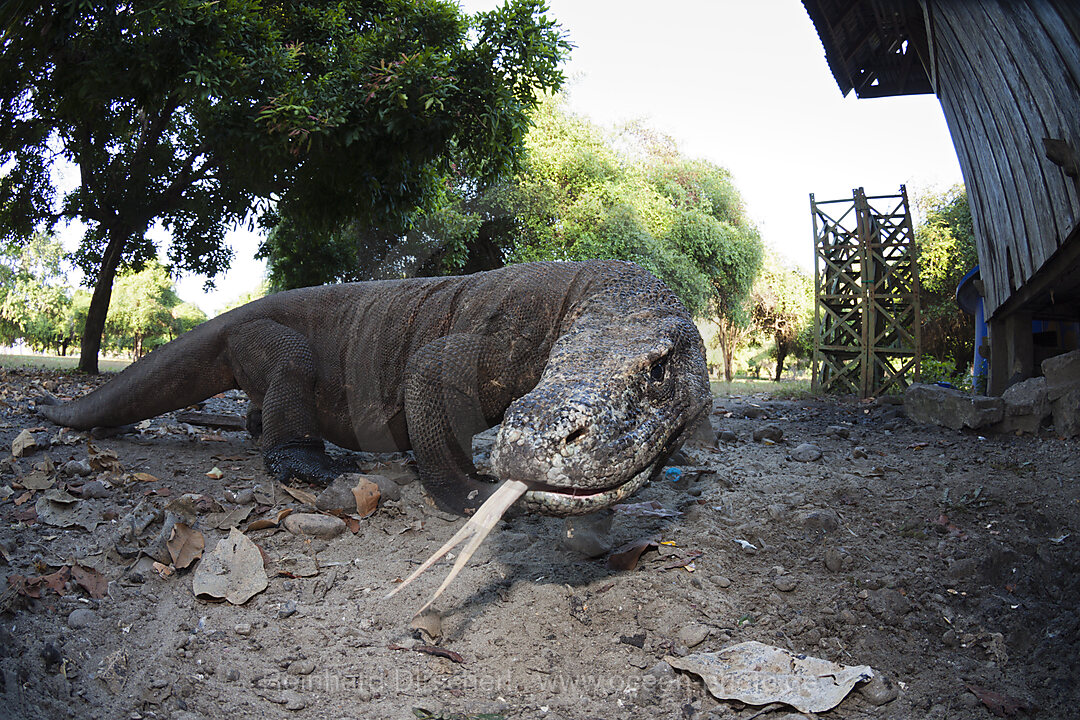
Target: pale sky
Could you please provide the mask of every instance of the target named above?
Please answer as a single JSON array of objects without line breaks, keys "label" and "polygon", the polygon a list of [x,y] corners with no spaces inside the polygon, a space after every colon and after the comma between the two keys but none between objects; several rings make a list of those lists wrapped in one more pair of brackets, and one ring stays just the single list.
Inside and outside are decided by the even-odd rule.
[{"label": "pale sky", "polygon": [[[795,264],[808,270],[813,268],[812,230],[808,196],[812,191],[820,201],[850,197],[852,188],[863,186],[869,194],[890,194],[906,183],[910,197],[929,187],[940,189],[963,181],[940,105],[933,95],[863,100],[842,97],[828,69],[817,33],[799,0],[549,0],[551,15],[561,23],[575,47],[566,68],[568,108],[604,127],[635,119],[677,139],[682,152],[728,168],[766,242]],[[188,277],[178,283],[179,294],[212,314],[227,301],[258,285],[264,266],[251,259],[259,240],[244,233],[233,233],[234,269],[217,281],[217,291],[202,295],[202,278]],[[497,0],[462,0],[462,8],[469,13],[495,8]]]}]

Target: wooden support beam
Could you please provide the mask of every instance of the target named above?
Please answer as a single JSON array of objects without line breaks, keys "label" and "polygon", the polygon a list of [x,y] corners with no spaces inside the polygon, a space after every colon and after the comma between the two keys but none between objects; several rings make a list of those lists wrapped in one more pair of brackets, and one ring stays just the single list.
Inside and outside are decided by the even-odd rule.
[{"label": "wooden support beam", "polygon": [[991,350],[989,366],[988,393],[992,395],[1000,395],[1010,386],[1033,376],[1034,372],[1034,355],[1031,314],[1026,312],[1016,312],[1001,318],[992,318],[988,324]]}]

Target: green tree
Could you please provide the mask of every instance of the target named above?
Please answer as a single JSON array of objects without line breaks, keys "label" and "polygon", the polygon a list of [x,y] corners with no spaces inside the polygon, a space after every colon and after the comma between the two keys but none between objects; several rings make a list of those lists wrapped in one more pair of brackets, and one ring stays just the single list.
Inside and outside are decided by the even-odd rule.
[{"label": "green tree", "polygon": [[[172,279],[164,266],[154,260],[139,272],[129,271],[120,273],[116,281],[106,327],[106,335],[113,347],[130,349],[133,359],[138,359],[154,348],[174,338],[181,332],[206,319],[205,313],[192,306],[186,308],[174,290]],[[182,320],[178,321],[177,312]]]},{"label": "green tree", "polygon": [[[122,267],[141,268],[157,251],[146,230],[158,222],[172,233],[168,259],[173,270],[215,275],[228,266],[232,253],[223,241],[226,228],[270,207],[315,233],[354,218],[401,227],[415,208],[433,208],[443,191],[443,179],[456,168],[474,178],[493,178],[512,165],[525,134],[537,90],[557,87],[563,79],[558,65],[567,46],[539,0],[512,0],[498,10],[467,19],[454,3],[437,0],[251,2],[247,0],[151,0],[135,3],[91,3],[56,0],[43,3],[9,2],[0,7],[0,173],[0,240],[16,242],[39,226],[80,219],[88,228],[74,259],[94,288],[82,341],[81,368],[94,373],[116,272]],[[60,200],[51,169],[59,157],[78,166],[80,184]]]},{"label": "green tree", "polygon": [[43,233],[35,233],[22,245],[10,243],[0,255],[0,340],[8,344],[20,339],[34,349],[43,350],[55,348],[63,352],[72,339],[70,331],[63,322],[70,312],[71,300],[64,283],[63,250],[61,245],[53,236]]},{"label": "green tree", "polygon": [[963,276],[978,263],[971,215],[965,187],[958,185],[939,193],[928,192],[919,197],[918,204],[923,219],[914,230],[919,259],[923,351],[938,360],[952,362],[956,374],[962,373],[972,360],[974,349],[974,319],[959,308],[955,299],[956,288]]},{"label": "green tree", "polygon": [[772,343],[770,354],[776,362],[773,380],[780,381],[784,363],[789,354],[805,354],[807,350],[805,340],[812,325],[814,294],[812,278],[796,269],[784,266],[776,255],[770,252],[766,256],[765,262],[752,290],[752,311],[754,328]]}]

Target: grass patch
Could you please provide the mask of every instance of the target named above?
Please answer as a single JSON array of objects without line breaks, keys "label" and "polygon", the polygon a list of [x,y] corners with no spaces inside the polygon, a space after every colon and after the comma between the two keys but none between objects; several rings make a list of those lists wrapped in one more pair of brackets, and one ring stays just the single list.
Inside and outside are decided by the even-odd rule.
[{"label": "grass patch", "polygon": [[813,397],[810,379],[794,379],[777,381],[748,378],[740,378],[736,377],[730,383],[722,381],[712,381],[710,385],[714,396],[729,397],[735,397],[762,394],[781,399],[799,399]]},{"label": "grass patch", "polygon": [[[0,367],[11,368],[38,368],[56,370],[73,370],[78,366],[79,356],[66,356],[44,355],[0,354]],[[99,358],[99,370],[109,372],[118,372],[131,364],[129,360]]]}]

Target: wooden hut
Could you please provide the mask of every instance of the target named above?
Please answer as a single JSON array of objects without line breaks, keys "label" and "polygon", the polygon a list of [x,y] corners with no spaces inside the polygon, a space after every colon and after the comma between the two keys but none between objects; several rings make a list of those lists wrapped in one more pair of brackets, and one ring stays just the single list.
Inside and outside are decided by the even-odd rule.
[{"label": "wooden hut", "polygon": [[958,154],[972,212],[990,340],[989,391],[997,395],[1013,383],[1039,373],[1032,333],[1032,319],[1079,320],[1080,312],[1080,3],[1075,0],[802,0],[824,46],[827,61],[843,95],[853,90],[860,99],[933,92],[939,99]]}]

